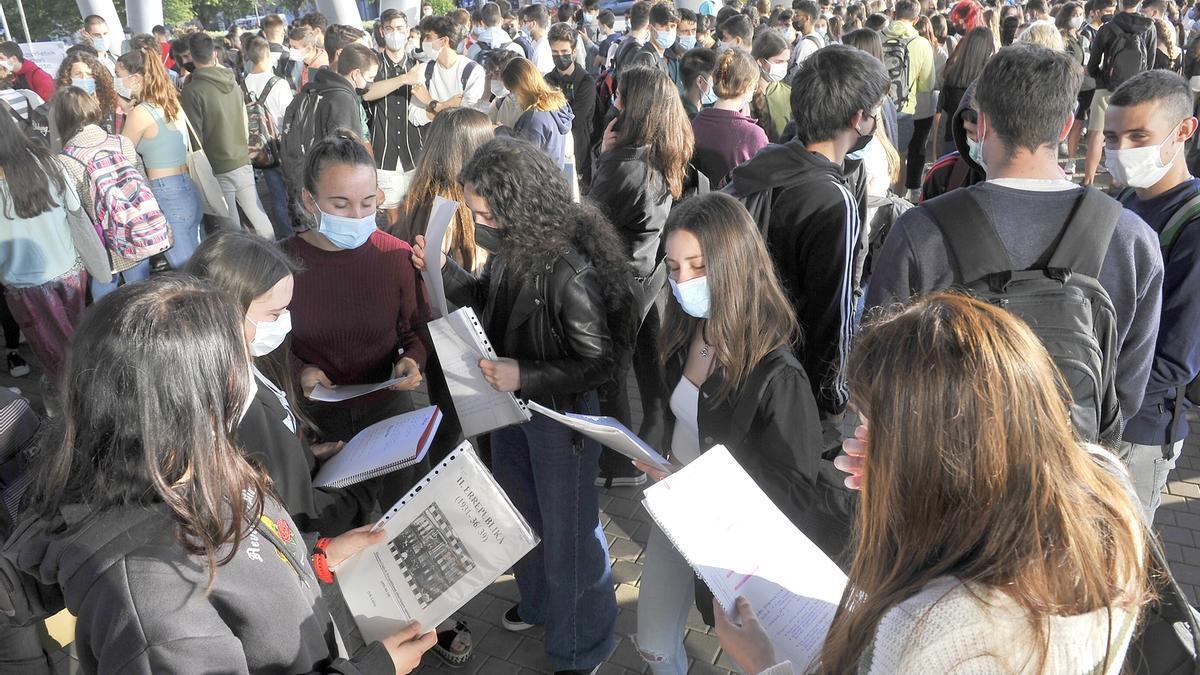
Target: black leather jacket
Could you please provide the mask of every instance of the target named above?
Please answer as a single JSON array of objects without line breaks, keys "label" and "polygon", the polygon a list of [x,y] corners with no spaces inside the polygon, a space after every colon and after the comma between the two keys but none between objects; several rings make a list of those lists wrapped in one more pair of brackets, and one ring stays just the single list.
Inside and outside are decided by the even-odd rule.
[{"label": "black leather jacket", "polygon": [[594,165],[592,183],[588,196],[609,218],[626,244],[634,275],[640,278],[650,277],[661,260],[660,249],[661,234],[672,206],[672,196],[664,190],[662,174],[648,164],[649,146],[615,148],[600,156]]},{"label": "black leather jacket", "polygon": [[[450,260],[442,271],[447,300],[455,305],[474,307],[485,327],[493,325],[493,317],[498,313],[507,314],[505,334],[488,336],[500,356],[519,360],[521,387],[518,396],[531,399],[558,410],[574,410],[580,395],[595,389],[609,378],[615,365],[614,349],[599,274],[591,262],[572,249],[567,249],[530,277],[506,268],[503,254],[494,257],[481,277],[476,278]],[[497,306],[497,298],[510,299],[504,306]]]}]

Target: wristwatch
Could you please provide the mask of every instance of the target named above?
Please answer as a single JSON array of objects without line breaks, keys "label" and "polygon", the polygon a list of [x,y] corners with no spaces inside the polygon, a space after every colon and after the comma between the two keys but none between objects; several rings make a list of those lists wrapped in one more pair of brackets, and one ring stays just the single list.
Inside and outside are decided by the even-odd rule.
[{"label": "wristwatch", "polygon": [[439,101],[433,100],[426,107],[426,112],[430,115],[436,114]]}]

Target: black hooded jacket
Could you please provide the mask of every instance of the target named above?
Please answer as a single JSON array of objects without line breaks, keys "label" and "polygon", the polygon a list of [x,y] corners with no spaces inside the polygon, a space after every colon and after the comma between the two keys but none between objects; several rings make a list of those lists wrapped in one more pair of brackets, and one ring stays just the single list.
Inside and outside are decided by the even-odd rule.
[{"label": "black hooded jacket", "polygon": [[966,187],[986,180],[986,173],[981,165],[970,158],[970,150],[963,122],[963,113],[972,107],[974,98],[975,84],[971,83],[962,96],[958,107],[950,122],[950,128],[956,150],[942,157],[931,166],[922,185],[920,202],[923,202],[960,187]]},{"label": "black hooded jacket", "polygon": [[[86,673],[149,674],[167,672],[246,673],[341,673],[345,674],[394,673],[394,665],[380,642],[360,649],[353,662],[338,658],[330,611],[308,560],[308,547],[279,505],[272,501],[251,535],[242,542],[227,563],[218,567],[210,590],[205,556],[188,554],[176,539],[175,518],[164,504],[117,506],[94,512],[82,505],[64,507],[58,519],[25,521],[4,546],[4,555],[41,582],[61,587],[67,608],[77,617],[74,646],[81,668]],[[350,641],[359,635],[352,630],[343,633]]]},{"label": "black hooded jacket", "polygon": [[859,203],[843,175],[843,167],[807,150],[800,141],[768,145],[751,159],[733,170],[731,182],[722,190],[743,201],[764,235],[781,279],[797,313],[802,335],[796,353],[811,381],[820,411],[826,414],[840,413],[848,401],[843,368],[854,329],[855,304],[854,285],[855,258],[860,242]]},{"label": "black hooded jacket", "polygon": [[1142,41],[1147,59],[1146,69],[1152,68],[1155,57],[1157,39],[1155,23],[1150,19],[1135,12],[1117,12],[1112,20],[1102,26],[1098,31],[1095,39],[1092,43],[1087,69],[1087,74],[1095,79],[1098,89],[1112,90],[1116,85],[1109,80],[1109,52],[1119,32],[1136,36]]}]

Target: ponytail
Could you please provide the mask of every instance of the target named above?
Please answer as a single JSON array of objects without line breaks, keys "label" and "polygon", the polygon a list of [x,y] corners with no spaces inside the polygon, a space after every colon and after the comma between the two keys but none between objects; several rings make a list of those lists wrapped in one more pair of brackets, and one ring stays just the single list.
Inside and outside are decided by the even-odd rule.
[{"label": "ponytail", "polygon": [[134,49],[121,56],[117,61],[128,73],[142,75],[143,83],[138,99],[162,108],[164,119],[169,122],[174,121],[179,117],[180,107],[178,95],[162,63],[159,53],[152,47],[145,47],[138,49]]}]

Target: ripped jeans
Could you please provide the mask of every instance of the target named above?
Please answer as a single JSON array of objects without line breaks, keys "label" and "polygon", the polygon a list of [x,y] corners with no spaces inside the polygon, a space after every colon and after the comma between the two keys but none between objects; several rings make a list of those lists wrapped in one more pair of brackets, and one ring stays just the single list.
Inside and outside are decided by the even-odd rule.
[{"label": "ripped jeans", "polygon": [[656,525],[652,523],[644,558],[644,567],[637,606],[637,630],[635,642],[641,656],[649,665],[654,675],[687,675],[688,661],[684,646],[684,631],[689,613],[695,602],[695,572]]}]

